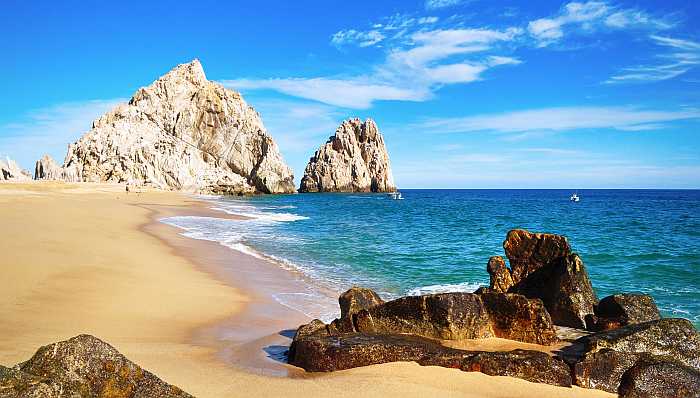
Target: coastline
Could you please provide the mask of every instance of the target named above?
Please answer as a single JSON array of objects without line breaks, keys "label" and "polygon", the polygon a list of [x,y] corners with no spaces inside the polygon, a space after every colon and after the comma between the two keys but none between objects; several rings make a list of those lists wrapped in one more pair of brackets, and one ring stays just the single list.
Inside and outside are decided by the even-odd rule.
[{"label": "coastline", "polygon": [[[614,396],[601,391],[564,388],[531,383],[521,380],[433,367],[422,367],[414,363],[389,363],[327,374],[308,374],[278,363],[281,370],[292,370],[288,375],[300,377],[272,377],[268,369],[239,359],[253,356],[274,365],[259,348],[275,345],[289,338],[273,334],[297,326],[305,320],[265,295],[255,278],[264,278],[273,289],[289,282],[286,271],[273,264],[211,242],[185,238],[176,228],[160,223],[159,219],[168,214],[226,215],[205,208],[206,204],[181,194],[169,192],[151,192],[125,197],[122,185],[32,183],[0,185],[0,215],[5,226],[13,232],[0,246],[1,263],[9,276],[2,285],[5,300],[0,306],[0,364],[10,366],[31,356],[38,347],[81,333],[90,333],[110,343],[132,360],[166,380],[197,396],[323,396],[331,394],[338,396],[432,396],[514,397],[519,396]],[[245,264],[244,268],[223,270],[223,262]],[[243,334],[222,336],[223,332],[232,330]]]}]

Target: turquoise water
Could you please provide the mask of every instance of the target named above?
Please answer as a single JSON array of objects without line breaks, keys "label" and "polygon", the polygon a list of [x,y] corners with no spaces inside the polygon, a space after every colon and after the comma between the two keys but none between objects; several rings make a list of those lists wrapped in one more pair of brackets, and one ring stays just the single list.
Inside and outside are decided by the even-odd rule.
[{"label": "turquoise water", "polygon": [[[319,288],[339,292],[353,285],[369,286],[388,298],[401,295],[445,291],[470,291],[488,283],[487,260],[491,255],[503,255],[502,242],[509,229],[518,228],[566,235],[575,251],[582,256],[599,297],[618,292],[641,292],[653,295],[664,315],[688,318],[700,326],[700,191],[616,190],[580,190],[581,202],[569,202],[570,191],[554,190],[403,190],[404,201],[392,200],[381,194],[321,194],[262,196],[247,198],[207,197],[215,208],[252,217],[245,222],[199,217],[174,217],[164,221],[185,229],[188,236],[217,241],[234,249],[275,260],[279,265],[302,272],[309,287],[308,291],[276,298],[282,303],[315,317],[332,318],[337,310],[335,301],[320,293]],[[314,301],[324,303],[319,307],[310,305]]]}]

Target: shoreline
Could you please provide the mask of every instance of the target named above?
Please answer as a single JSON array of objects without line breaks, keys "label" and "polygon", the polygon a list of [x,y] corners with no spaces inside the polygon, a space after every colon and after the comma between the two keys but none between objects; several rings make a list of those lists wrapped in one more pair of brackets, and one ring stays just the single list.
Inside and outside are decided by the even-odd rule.
[{"label": "shoreline", "polygon": [[[0,185],[0,220],[13,234],[0,242],[0,261],[7,277],[0,284],[4,299],[0,302],[0,364],[10,366],[29,358],[39,347],[83,333],[89,333],[111,344],[131,360],[165,380],[198,397],[273,396],[308,397],[332,396],[345,397],[363,396],[400,398],[429,396],[464,397],[613,397],[603,391],[558,387],[527,382],[523,380],[408,363],[391,363],[322,374],[312,374],[301,371],[287,377],[272,377],[269,371],[240,363],[236,359],[257,355],[259,360],[273,363],[259,347],[278,345],[258,329],[263,338],[237,337],[250,343],[235,346],[236,336],[220,344],[221,332],[229,326],[244,332],[254,332],[259,325],[245,314],[266,305],[286,313],[291,310],[271,300],[262,300],[253,279],[247,279],[241,269],[226,270],[217,278],[217,262],[208,262],[208,258],[245,261],[255,258],[212,242],[198,241],[181,235],[176,228],[159,222],[157,215],[181,209],[200,214],[207,212],[191,198],[179,193],[153,191],[127,197],[120,185],[29,183],[24,185]],[[285,271],[273,264],[262,273],[257,259],[247,273],[260,278],[284,275]],[[261,322],[267,329],[278,333],[280,324],[295,327],[304,322],[270,314],[274,322]],[[173,248],[151,231],[185,246]],[[272,335],[274,339],[289,341],[289,337]],[[178,250],[189,252],[189,257],[183,257]]]},{"label": "shoreline", "polygon": [[161,220],[168,217],[185,216],[212,217],[240,221],[246,218],[210,208],[215,204],[199,199],[190,197],[188,206],[167,207],[155,205],[141,205],[150,211],[149,221],[140,227],[141,231],[155,237],[172,249],[175,255],[186,258],[198,269],[208,274],[213,278],[239,291],[248,299],[236,312],[192,331],[190,341],[195,345],[216,349],[218,359],[249,372],[274,376],[302,376],[304,371],[277,360],[282,357],[297,327],[310,321],[309,317],[276,301],[270,294],[286,290],[298,290],[303,287],[290,271],[284,269],[273,263],[222,245],[218,242],[186,237],[183,229],[165,223]]}]

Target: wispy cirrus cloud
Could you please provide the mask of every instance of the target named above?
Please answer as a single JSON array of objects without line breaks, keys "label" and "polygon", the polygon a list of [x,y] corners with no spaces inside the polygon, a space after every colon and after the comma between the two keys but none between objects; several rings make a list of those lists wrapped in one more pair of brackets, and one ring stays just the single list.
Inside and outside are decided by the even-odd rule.
[{"label": "wispy cirrus cloud", "polygon": [[617,74],[612,76],[604,82],[608,84],[625,83],[653,82],[666,80],[674,78],[684,74],[700,65],[700,43],[691,40],[674,38],[666,36],[655,35],[651,35],[650,39],[666,51],[655,56],[657,62],[633,66],[624,68]]},{"label": "wispy cirrus cloud", "polygon": [[431,97],[430,91],[422,87],[403,87],[395,86],[389,83],[363,76],[347,78],[292,78],[270,79],[248,79],[226,80],[220,81],[224,86],[238,90],[259,90],[264,89],[277,91],[292,96],[318,101],[324,103],[346,108],[361,109],[369,108],[375,100],[423,101]]},{"label": "wispy cirrus cloud", "polygon": [[559,12],[553,16],[534,20],[529,22],[527,28],[529,33],[536,41],[537,47],[546,47],[563,39],[569,33],[590,34],[603,30],[638,29],[656,31],[669,29],[675,26],[675,22],[667,18],[656,17],[642,10],[629,8],[626,9],[611,5],[604,1],[588,1],[586,2],[572,2],[565,4]]},{"label": "wispy cirrus cloud", "polygon": [[700,119],[700,109],[673,111],[645,109],[630,107],[558,107],[518,111],[496,114],[479,115],[466,117],[431,119],[423,122],[417,127],[439,133],[458,133],[481,132],[512,133],[523,133],[535,131],[567,131],[585,129],[611,129],[623,131],[635,131],[654,130],[665,127],[666,123],[683,120]]},{"label": "wispy cirrus cloud", "polygon": [[489,69],[501,66],[519,64],[520,60],[510,56],[490,54],[499,44],[512,41],[523,32],[520,28],[509,28],[504,30],[484,29],[421,29],[404,38],[404,34],[392,39],[392,46],[387,49],[384,62],[378,65],[369,74],[348,77],[285,78],[267,79],[242,79],[221,81],[225,86],[244,91],[266,89],[342,107],[361,109],[369,108],[376,100],[423,101],[432,98],[434,91],[442,85],[473,82],[480,79],[482,74]]},{"label": "wispy cirrus cloud", "polygon": [[465,2],[464,0],[425,0],[425,8],[429,10],[433,10],[438,9],[453,7]]},{"label": "wispy cirrus cloud", "polygon": [[92,121],[121,103],[129,100],[124,98],[103,100],[93,100],[78,102],[69,102],[30,111],[20,117],[17,121],[0,126],[0,152],[5,153],[17,161],[25,168],[31,168],[36,160],[46,153],[50,154],[61,164],[66,152],[68,144],[74,141],[91,128]]}]

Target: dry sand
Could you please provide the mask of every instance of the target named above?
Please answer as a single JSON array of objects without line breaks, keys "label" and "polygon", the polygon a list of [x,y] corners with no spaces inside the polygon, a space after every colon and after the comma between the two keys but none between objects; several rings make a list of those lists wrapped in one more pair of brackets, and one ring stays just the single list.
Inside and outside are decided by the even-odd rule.
[{"label": "dry sand", "polygon": [[[601,391],[563,388],[531,383],[522,380],[406,363],[385,364],[322,375],[312,375],[291,371],[292,377],[269,376],[269,369],[292,369],[266,359],[261,347],[289,342],[276,331],[297,326],[305,317],[279,308],[269,296],[269,291],[292,283],[273,265],[226,249],[213,243],[196,241],[181,237],[173,228],[154,223],[152,219],[170,214],[210,215],[202,203],[180,194],[159,192],[126,195],[122,186],[87,184],[27,183],[23,184],[0,184],[0,223],[3,233],[0,243],[0,364],[11,365],[29,358],[38,347],[82,333],[92,334],[110,343],[129,358],[166,380],[199,397],[316,396],[352,397],[363,396],[390,397],[612,397]],[[220,271],[224,264],[229,271]]]}]

